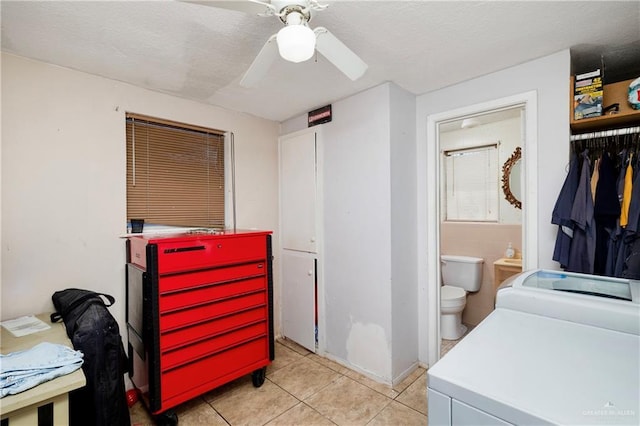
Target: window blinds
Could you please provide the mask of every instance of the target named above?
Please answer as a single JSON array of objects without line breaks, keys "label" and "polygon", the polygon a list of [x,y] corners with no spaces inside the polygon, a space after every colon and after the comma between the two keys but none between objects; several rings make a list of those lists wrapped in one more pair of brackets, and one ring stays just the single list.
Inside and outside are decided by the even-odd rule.
[{"label": "window blinds", "polygon": [[224,133],[216,130],[206,129],[132,114],[128,114],[126,122],[127,168],[127,218],[141,218],[150,223],[173,225],[224,228],[224,176]]},{"label": "window blinds", "polygon": [[499,219],[498,212],[498,152],[496,144],[492,145],[445,152],[444,162],[446,187],[446,220],[477,221],[495,221]]}]

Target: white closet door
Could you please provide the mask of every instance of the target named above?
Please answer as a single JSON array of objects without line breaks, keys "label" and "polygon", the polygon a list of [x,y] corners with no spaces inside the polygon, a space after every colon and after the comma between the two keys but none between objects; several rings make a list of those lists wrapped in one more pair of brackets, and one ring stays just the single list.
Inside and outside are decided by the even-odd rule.
[{"label": "white closet door", "polygon": [[315,353],[315,288],[316,284],[315,255],[284,249],[282,257],[282,305],[283,335]]},{"label": "white closet door", "polygon": [[282,248],[287,249],[315,253],[317,249],[316,244],[316,146],[315,133],[311,132],[293,137],[281,139],[280,151],[281,185],[281,222]]}]

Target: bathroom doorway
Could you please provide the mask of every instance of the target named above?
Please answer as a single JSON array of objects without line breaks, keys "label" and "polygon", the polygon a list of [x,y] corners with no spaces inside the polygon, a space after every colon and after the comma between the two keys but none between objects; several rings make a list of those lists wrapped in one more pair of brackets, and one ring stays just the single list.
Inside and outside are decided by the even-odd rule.
[{"label": "bathroom doorway", "polygon": [[[483,259],[481,266],[480,287],[467,293],[463,299],[464,303],[456,302],[462,311],[452,307],[453,299],[447,303],[450,321],[455,318],[471,330],[493,311],[495,303],[494,263],[500,265],[505,262],[505,251],[510,244],[514,251],[514,258],[509,260],[508,267],[515,270],[522,253],[522,238],[521,149],[524,136],[522,132],[524,111],[521,105],[511,108],[458,119],[439,124],[440,161],[440,255],[468,256]],[[447,285],[460,287],[459,283],[442,282]],[[451,335],[451,331],[440,336]],[[517,151],[519,159],[514,158]],[[506,271],[497,275],[504,275]]]},{"label": "bathroom doorway", "polygon": [[468,129],[470,120],[480,127],[484,123],[501,121],[504,117],[516,114],[519,119],[521,130],[520,144],[521,150],[521,182],[522,194],[518,194],[521,204],[521,247],[517,247],[522,255],[523,270],[537,266],[536,234],[537,230],[537,213],[535,200],[537,192],[537,144],[536,137],[537,121],[536,92],[529,92],[521,94],[429,116],[427,120],[427,160],[426,164],[428,172],[427,185],[427,237],[426,241],[428,277],[428,357],[429,365],[433,365],[440,357],[441,340],[440,335],[440,258],[442,243],[441,221],[443,217],[443,189],[444,172],[441,162],[441,154],[446,143],[446,133],[462,129],[463,121]]}]

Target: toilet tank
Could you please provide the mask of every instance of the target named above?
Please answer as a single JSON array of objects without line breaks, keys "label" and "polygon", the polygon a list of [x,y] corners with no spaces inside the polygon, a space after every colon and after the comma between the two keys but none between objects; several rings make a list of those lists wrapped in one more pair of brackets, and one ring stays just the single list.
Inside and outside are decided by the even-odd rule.
[{"label": "toilet tank", "polygon": [[482,282],[483,267],[484,259],[475,257],[451,255],[441,255],[441,265],[442,281],[443,285],[448,285],[458,287],[470,292],[476,292],[480,289]]}]

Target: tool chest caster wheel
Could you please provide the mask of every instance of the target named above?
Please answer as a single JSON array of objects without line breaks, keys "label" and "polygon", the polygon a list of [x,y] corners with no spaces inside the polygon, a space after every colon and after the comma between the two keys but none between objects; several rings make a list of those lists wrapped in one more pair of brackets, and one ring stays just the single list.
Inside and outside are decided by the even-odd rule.
[{"label": "tool chest caster wheel", "polygon": [[252,373],[252,380],[254,387],[261,387],[263,384],[265,380],[266,372],[266,367],[263,367],[263,368],[256,370]]},{"label": "tool chest caster wheel", "polygon": [[178,417],[176,413],[172,411],[167,411],[156,416],[155,420],[157,425],[160,426],[174,426],[178,425]]}]

